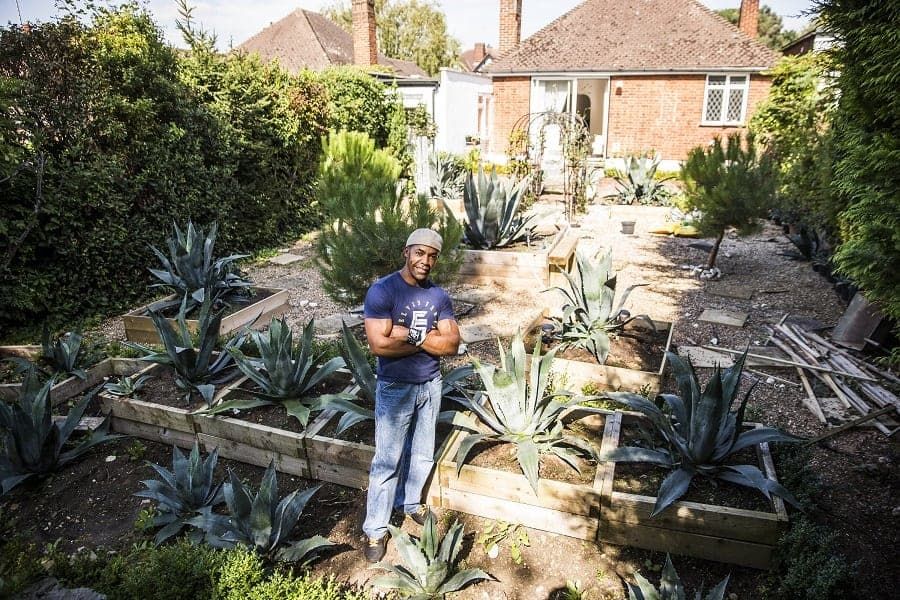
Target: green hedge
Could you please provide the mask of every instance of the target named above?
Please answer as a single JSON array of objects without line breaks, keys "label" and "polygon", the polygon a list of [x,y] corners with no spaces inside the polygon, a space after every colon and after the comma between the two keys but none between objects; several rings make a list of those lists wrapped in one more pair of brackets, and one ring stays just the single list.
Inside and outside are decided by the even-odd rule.
[{"label": "green hedge", "polygon": [[842,244],[834,257],[840,271],[855,281],[871,301],[879,302],[887,314],[900,320],[900,215],[900,96],[896,93],[900,78],[900,6],[895,2],[852,0],[823,0],[820,5],[826,27],[842,41],[835,51],[840,74],[838,82],[840,97],[833,123],[835,161],[832,188],[845,209],[839,218]]},{"label": "green hedge", "polygon": [[189,52],[177,51],[164,44],[159,27],[134,4],[114,10],[96,9],[87,25],[70,16],[23,30],[14,24],[0,30],[0,191],[4,207],[0,231],[0,339],[13,328],[49,319],[57,327],[83,317],[114,314],[147,298],[148,267],[155,265],[148,245],[163,245],[173,221],[220,222],[219,252],[250,252],[278,245],[320,225],[321,216],[314,189],[322,136],[332,127],[370,132],[381,147],[406,134],[390,129],[398,101],[384,86],[359,70],[341,69],[293,76],[250,55],[217,55],[202,39]]}]

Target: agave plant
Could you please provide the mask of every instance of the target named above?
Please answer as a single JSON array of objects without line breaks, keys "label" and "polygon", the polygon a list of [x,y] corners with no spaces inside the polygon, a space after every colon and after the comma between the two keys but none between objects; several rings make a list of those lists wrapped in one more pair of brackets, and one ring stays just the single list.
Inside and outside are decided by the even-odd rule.
[{"label": "agave plant", "polygon": [[72,408],[61,426],[52,420],[50,391],[55,377],[41,385],[33,368],[26,375],[14,404],[0,402],[0,495],[5,494],[23,481],[33,476],[45,475],[58,469],[78,458],[93,446],[121,437],[109,434],[109,420],[104,420],[101,426],[86,435],[75,445],[67,444],[97,389],[88,394]]},{"label": "agave plant", "polygon": [[155,537],[155,543],[160,544],[178,533],[188,525],[188,521],[199,513],[224,501],[223,483],[214,484],[214,472],[218,458],[217,448],[213,450],[205,460],[201,460],[198,443],[196,441],[188,458],[177,447],[173,445],[172,471],[153,463],[148,463],[159,475],[161,479],[146,480],[141,482],[148,489],[137,492],[135,496],[155,500],[158,504],[158,514],[154,517],[153,526],[162,527]]},{"label": "agave plant", "polygon": [[251,358],[244,355],[238,347],[229,349],[238,367],[257,387],[252,398],[243,398],[222,402],[210,408],[206,412],[216,414],[232,410],[240,410],[275,404],[283,404],[288,413],[297,418],[305,428],[311,412],[328,408],[341,411],[352,416],[342,420],[343,429],[362,419],[374,417],[374,413],[363,408],[353,402],[351,395],[335,394],[313,397],[315,387],[344,366],[344,359],[340,357],[333,358],[317,367],[318,357],[313,345],[314,321],[310,320],[303,330],[298,349],[294,346],[293,333],[285,318],[273,318],[266,333],[252,332],[253,340],[259,349],[260,359]]},{"label": "agave plant", "polygon": [[[686,594],[682,583],[672,564],[669,554],[667,554],[666,562],[661,574],[660,585],[659,589],[655,588],[650,582],[639,574],[635,573],[636,584],[626,583],[629,594],[629,600],[685,600]],[[694,596],[694,600],[723,600],[727,585],[730,577],[726,577],[704,597],[702,587]]]},{"label": "agave plant", "polygon": [[252,287],[252,282],[244,277],[236,267],[234,262],[249,255],[238,254],[215,259],[214,249],[217,232],[217,223],[213,223],[207,235],[189,220],[184,232],[173,222],[174,235],[167,239],[169,253],[168,257],[155,247],[150,247],[162,264],[163,269],[148,269],[160,282],[150,286],[170,289],[179,294],[179,298],[169,303],[158,305],[159,311],[186,302],[187,312],[191,312],[209,297],[213,306],[246,300],[248,288]]},{"label": "agave plant", "polygon": [[243,334],[230,339],[218,355],[214,355],[221,323],[221,313],[211,313],[211,298],[206,298],[201,306],[197,331],[198,347],[194,345],[191,332],[186,323],[187,300],[183,298],[174,326],[155,310],[150,313],[155,328],[164,347],[163,353],[136,343],[127,342],[127,346],[145,354],[140,360],[171,366],[174,371],[174,380],[177,387],[184,392],[184,401],[190,405],[193,393],[199,394],[208,406],[212,405],[216,386],[235,378],[237,374],[232,356],[229,351],[240,347],[244,340]]},{"label": "agave plant", "polygon": [[566,390],[548,391],[548,381],[555,350],[540,357],[540,338],[536,342],[528,378],[525,373],[526,352],[520,333],[514,337],[508,354],[500,344],[501,369],[497,370],[493,365],[483,366],[476,362],[475,368],[486,390],[487,401],[483,406],[478,395],[475,399],[461,398],[457,401],[476,414],[481,423],[461,416],[456,422],[477,433],[471,433],[461,441],[456,457],[457,471],[461,470],[468,455],[476,445],[489,442],[506,442],[515,444],[518,463],[532,487],[537,493],[540,454],[553,453],[580,473],[576,455],[583,454],[596,458],[598,453],[591,443],[566,429],[563,418],[577,405],[584,401],[586,397],[576,397]]},{"label": "agave plant", "polygon": [[648,315],[631,315],[622,308],[633,290],[647,284],[636,284],[627,288],[619,299],[618,305],[613,306],[616,289],[616,277],[612,272],[611,251],[601,252],[591,258],[579,249],[576,253],[577,277],[563,270],[569,285],[567,290],[558,286],[549,289],[561,292],[565,297],[562,320],[562,349],[573,347],[585,349],[601,364],[605,363],[610,350],[610,337],[622,332],[626,325],[636,320],[644,321],[655,331],[655,325]]},{"label": "agave plant", "polygon": [[647,462],[661,465],[673,470],[660,485],[651,517],[659,514],[685,494],[694,476],[706,476],[760,490],[768,500],[773,493],[799,507],[797,499],[780,484],[765,477],[757,466],[725,464],[729,457],[741,450],[765,442],[797,442],[801,439],[773,428],[761,427],[745,430],[743,426],[745,407],[755,384],[748,390],[734,412],[732,408],[739,389],[746,353],[738,359],[732,367],[723,371],[717,367],[706,387],[702,392],[693,366],[673,353],[667,353],[681,395],[660,394],[672,417],[642,396],[626,392],[605,393],[605,397],[625,404],[628,408],[643,413],[668,445],[658,448],[624,447],[614,449],[602,459],[617,462]]},{"label": "agave plant", "polygon": [[433,514],[429,513],[425,520],[421,537],[417,540],[395,526],[387,525],[396,545],[403,565],[392,565],[382,562],[372,567],[390,572],[376,579],[372,584],[378,587],[396,590],[405,597],[421,600],[444,598],[446,594],[460,590],[471,582],[494,578],[480,569],[467,569],[454,573],[457,556],[461,547],[464,535],[463,526],[456,520],[443,538],[439,538]]},{"label": "agave plant", "polygon": [[438,154],[430,160],[431,174],[430,194],[432,198],[450,199],[462,197],[466,170],[464,165],[458,162],[452,155]]},{"label": "agave plant", "polygon": [[300,561],[306,557],[311,560],[318,550],[334,544],[320,535],[289,543],[289,538],[306,504],[321,486],[295,491],[279,501],[274,459],[268,466],[257,494],[253,495],[251,490],[245,487],[233,471],[229,471],[229,482],[224,485],[223,490],[228,512],[227,516],[213,513],[211,507],[206,507],[187,523],[204,530],[206,542],[216,547],[230,548],[237,544],[243,544],[255,549],[262,555],[284,561]]},{"label": "agave plant", "polygon": [[135,398],[145,388],[147,381],[154,377],[151,375],[138,375],[122,376],[117,382],[107,382],[103,384],[103,390],[108,393],[120,397],[128,397]]},{"label": "agave plant", "polygon": [[529,178],[524,178],[515,184],[501,179],[493,172],[487,176],[480,166],[477,175],[467,174],[464,187],[464,202],[467,218],[465,225],[465,238],[470,245],[479,249],[488,249],[507,246],[525,237],[534,228],[531,224],[534,216],[524,217],[520,214],[520,205],[529,188]]},{"label": "agave plant", "polygon": [[58,338],[51,338],[48,328],[45,324],[42,340],[42,360],[51,366],[55,374],[71,374],[83,380],[87,379],[85,371],[77,366],[82,346],[83,336],[80,332],[69,332]]},{"label": "agave plant", "polygon": [[668,191],[663,184],[669,177],[657,179],[655,175],[659,165],[659,160],[643,156],[638,157],[633,156],[628,159],[625,177],[616,178],[619,188],[618,192],[620,204],[633,204],[637,202],[646,205],[660,202],[668,196]]}]

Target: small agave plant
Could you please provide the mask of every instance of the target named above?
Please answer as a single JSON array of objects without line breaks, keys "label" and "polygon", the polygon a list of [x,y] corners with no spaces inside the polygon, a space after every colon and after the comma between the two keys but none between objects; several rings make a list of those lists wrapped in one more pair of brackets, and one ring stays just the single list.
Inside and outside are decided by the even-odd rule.
[{"label": "small agave plant", "polygon": [[340,394],[313,396],[315,387],[345,365],[344,358],[336,357],[319,366],[313,342],[314,334],[314,321],[310,320],[303,330],[298,349],[294,346],[293,333],[285,318],[273,318],[266,333],[252,332],[253,340],[259,349],[260,359],[247,357],[237,347],[229,349],[238,367],[258,388],[252,392],[253,398],[236,399],[219,403],[206,411],[212,414],[218,414],[232,410],[243,410],[267,405],[280,404],[306,428],[311,412],[328,408],[342,411],[353,416],[342,420],[342,427],[346,428],[362,419],[375,417],[373,413],[352,402],[352,396]]},{"label": "small agave plant", "polygon": [[154,377],[151,375],[138,375],[122,376],[118,381],[109,381],[103,384],[103,390],[108,393],[118,397],[127,397],[134,398],[138,396],[144,389],[148,381]]},{"label": "small agave plant", "polygon": [[660,394],[671,415],[665,412],[642,396],[626,392],[610,392],[602,395],[645,415],[666,443],[666,448],[621,447],[612,450],[601,459],[616,462],[647,462],[661,465],[672,470],[660,485],[651,517],[659,514],[685,494],[694,476],[707,476],[758,490],[768,499],[774,494],[799,507],[797,499],[780,484],[765,477],[757,466],[726,464],[727,459],[740,450],[766,442],[797,442],[801,439],[767,426],[743,430],[745,406],[754,387],[749,389],[734,412],[732,408],[739,389],[746,353],[735,362],[734,366],[723,372],[718,367],[702,393],[693,365],[673,353],[666,353],[681,394]]},{"label": "small agave plant", "polygon": [[334,544],[321,535],[293,542],[288,541],[307,503],[321,486],[317,486],[304,490],[298,489],[279,501],[275,468],[273,460],[264,474],[261,485],[255,496],[240,480],[233,471],[229,471],[229,482],[225,484],[223,489],[228,515],[213,513],[211,507],[206,507],[187,523],[205,531],[205,541],[215,547],[230,548],[239,543],[255,549],[263,556],[283,561],[302,561],[306,564],[313,559],[316,552]]},{"label": "small agave plant", "polygon": [[662,182],[672,178],[656,179],[656,172],[659,166],[659,160],[645,156],[637,157],[633,156],[628,159],[625,178],[617,178],[619,200],[621,204],[633,204],[637,202],[645,205],[660,202],[669,194]]},{"label": "small agave plant", "polygon": [[576,470],[580,472],[576,457],[579,453],[597,459],[597,450],[591,443],[569,431],[565,426],[564,417],[587,398],[563,390],[547,391],[554,350],[540,357],[540,338],[536,342],[529,376],[525,374],[526,353],[521,334],[514,336],[509,353],[500,345],[501,369],[476,363],[475,368],[484,386],[487,402],[483,405],[478,394],[474,399],[460,398],[458,402],[476,414],[481,423],[458,415],[457,423],[474,432],[462,439],[456,456],[457,470],[461,470],[471,450],[478,444],[493,442],[508,442],[516,445],[517,459],[533,490],[537,493],[540,455],[552,453]]},{"label": "small agave plant", "polygon": [[565,296],[566,302],[563,307],[562,326],[562,349],[573,347],[586,350],[601,364],[605,363],[610,351],[610,337],[622,332],[626,325],[636,320],[642,320],[655,332],[655,325],[648,315],[632,316],[622,308],[633,290],[646,284],[632,285],[624,291],[617,306],[613,306],[616,289],[616,277],[612,272],[612,258],[610,252],[602,252],[591,258],[580,250],[576,252],[577,278],[563,270],[569,284],[568,289],[553,287],[546,291],[559,291]]},{"label": "small agave plant", "polygon": [[[655,587],[645,578],[638,573],[635,573],[636,584],[626,583],[629,594],[629,600],[686,600],[686,593],[682,583],[672,563],[669,555],[667,555],[666,562],[661,574],[659,590]],[[694,596],[694,600],[723,600],[727,585],[730,577],[726,577],[704,597],[702,587]]]},{"label": "small agave plant", "polygon": [[189,220],[185,232],[173,223],[174,236],[167,238],[168,257],[155,247],[150,247],[162,265],[163,269],[148,269],[160,282],[150,286],[170,289],[178,293],[179,298],[171,303],[159,306],[158,311],[184,303],[189,314],[209,297],[214,307],[235,302],[246,301],[248,289],[253,282],[243,277],[234,262],[249,255],[232,255],[222,258],[215,258],[214,251],[218,223],[213,223],[207,235]]},{"label": "small agave plant", "polygon": [[477,175],[468,174],[465,181],[463,198],[467,219],[465,226],[465,239],[475,249],[489,249],[507,246],[525,237],[533,228],[531,224],[534,216],[524,217],[520,214],[520,205],[529,188],[529,178],[525,178],[514,184],[501,179],[493,172],[487,176],[480,167]]},{"label": "small agave plant", "polygon": [[463,526],[456,520],[442,539],[438,535],[437,528],[433,514],[428,514],[424,524],[421,538],[417,540],[398,528],[390,525],[388,527],[402,561],[403,565],[392,565],[382,562],[372,567],[389,572],[373,581],[373,586],[395,590],[405,597],[417,600],[442,599],[448,594],[459,590],[474,581],[493,579],[490,575],[479,569],[468,569],[454,573],[457,556],[461,547],[464,535]]},{"label": "small agave plant", "polygon": [[87,377],[85,371],[77,366],[82,348],[83,335],[79,332],[68,332],[61,337],[53,339],[45,325],[42,341],[42,360],[51,366],[55,374],[71,374],[83,380]]},{"label": "small agave plant", "polygon": [[197,333],[198,345],[194,344],[191,330],[187,326],[186,317],[187,303],[183,300],[174,326],[158,312],[151,310],[151,317],[164,349],[163,353],[137,343],[126,342],[127,346],[145,354],[139,360],[172,366],[175,384],[183,392],[186,404],[190,404],[193,394],[199,394],[208,406],[212,405],[216,386],[234,379],[237,375],[232,356],[229,351],[238,348],[243,344],[244,336],[240,335],[228,341],[222,352],[215,355],[222,315],[211,311],[211,299],[207,298],[201,306]]},{"label": "small agave plant", "polygon": [[188,458],[177,447],[173,446],[172,471],[153,463],[148,463],[159,475],[161,479],[147,480],[141,482],[148,489],[137,492],[135,496],[155,500],[158,504],[158,514],[154,517],[153,526],[162,527],[154,538],[157,545],[177,534],[200,512],[224,502],[223,483],[214,484],[214,472],[218,458],[217,448],[205,460],[201,460],[198,443],[196,441]]},{"label": "small agave plant", "polygon": [[50,390],[55,381],[54,377],[41,385],[34,369],[30,369],[26,374],[15,403],[0,402],[0,495],[5,494],[29,477],[46,475],[62,467],[78,458],[94,446],[121,437],[109,434],[109,419],[104,420],[100,427],[86,435],[74,445],[69,445],[69,439],[73,434],[96,390],[88,394],[71,409],[61,426],[52,420]]}]

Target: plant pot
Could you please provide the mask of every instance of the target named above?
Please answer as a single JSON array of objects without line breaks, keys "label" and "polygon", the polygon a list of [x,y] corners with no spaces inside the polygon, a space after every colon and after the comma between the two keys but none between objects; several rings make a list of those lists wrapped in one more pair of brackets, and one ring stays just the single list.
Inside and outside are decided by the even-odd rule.
[{"label": "plant pot", "polygon": [[633,235],[635,228],[635,221],[621,221],[621,233],[627,235]]}]

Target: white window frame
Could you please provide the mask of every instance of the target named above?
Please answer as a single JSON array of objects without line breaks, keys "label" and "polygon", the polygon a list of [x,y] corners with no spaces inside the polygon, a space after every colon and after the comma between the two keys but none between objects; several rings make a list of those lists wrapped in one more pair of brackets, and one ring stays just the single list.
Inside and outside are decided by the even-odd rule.
[{"label": "white window frame", "polygon": [[[740,126],[745,125],[749,93],[750,73],[715,73],[713,74],[707,74],[705,83],[703,101],[701,116],[701,125],[712,126]],[[706,120],[709,95],[711,89],[710,82],[710,77],[725,77],[725,84],[713,86],[724,90],[720,119],[716,120]],[[727,111],[731,91],[737,89],[744,91],[743,92],[740,120],[732,121],[726,120]],[[741,84],[731,82],[734,77],[743,77],[745,81]]]}]

